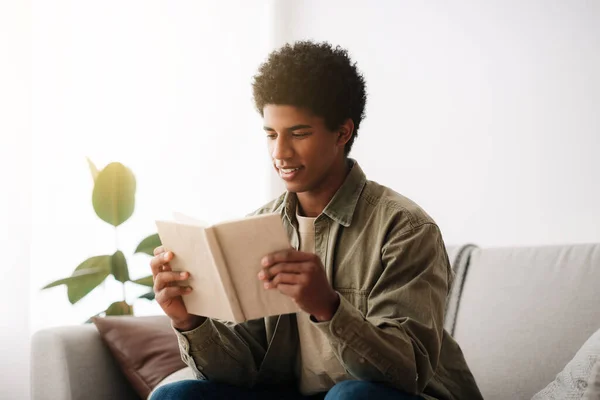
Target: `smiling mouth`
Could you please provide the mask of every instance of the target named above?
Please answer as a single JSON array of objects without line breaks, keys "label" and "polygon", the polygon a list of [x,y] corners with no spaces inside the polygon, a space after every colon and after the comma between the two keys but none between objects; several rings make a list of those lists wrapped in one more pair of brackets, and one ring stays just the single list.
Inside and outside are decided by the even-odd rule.
[{"label": "smiling mouth", "polygon": [[300,169],[302,167],[298,167],[294,168],[278,168],[279,170],[280,171],[287,174],[294,172]]},{"label": "smiling mouth", "polygon": [[276,166],[277,171],[280,177],[285,180],[290,181],[295,179],[297,175],[303,168],[302,166],[298,167],[278,167]]}]

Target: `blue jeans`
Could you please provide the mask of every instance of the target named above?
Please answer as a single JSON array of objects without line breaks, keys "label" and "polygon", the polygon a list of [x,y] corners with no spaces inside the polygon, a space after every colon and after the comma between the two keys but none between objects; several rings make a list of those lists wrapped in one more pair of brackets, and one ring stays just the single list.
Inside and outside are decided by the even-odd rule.
[{"label": "blue jeans", "polygon": [[160,387],[153,395],[151,400],[231,400],[235,399],[256,400],[298,400],[302,399],[349,400],[375,399],[380,400],[422,400],[421,396],[409,395],[391,387],[378,383],[362,381],[344,381],[337,384],[328,392],[310,396],[304,396],[294,389],[268,386],[250,389],[246,389],[205,380],[185,380]]}]

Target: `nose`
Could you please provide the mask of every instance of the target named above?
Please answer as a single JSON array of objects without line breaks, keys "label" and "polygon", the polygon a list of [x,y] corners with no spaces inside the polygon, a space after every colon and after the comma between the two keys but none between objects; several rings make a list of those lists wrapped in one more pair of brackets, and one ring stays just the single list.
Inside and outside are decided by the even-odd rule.
[{"label": "nose", "polygon": [[291,144],[285,134],[279,134],[275,139],[271,141],[271,155],[274,160],[284,160],[292,158],[294,152]]}]

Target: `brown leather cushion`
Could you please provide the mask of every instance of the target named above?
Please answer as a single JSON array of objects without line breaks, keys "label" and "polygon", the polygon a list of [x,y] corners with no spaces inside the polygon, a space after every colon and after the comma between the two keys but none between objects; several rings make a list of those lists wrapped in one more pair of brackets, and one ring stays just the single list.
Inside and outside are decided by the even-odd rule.
[{"label": "brown leather cushion", "polygon": [[170,320],[165,316],[136,317],[126,316],[116,316],[114,317],[97,317],[92,319],[102,338],[109,348],[124,374],[142,399],[146,399],[153,388],[163,379],[172,373],[185,367],[180,355],[177,338],[171,326]]}]

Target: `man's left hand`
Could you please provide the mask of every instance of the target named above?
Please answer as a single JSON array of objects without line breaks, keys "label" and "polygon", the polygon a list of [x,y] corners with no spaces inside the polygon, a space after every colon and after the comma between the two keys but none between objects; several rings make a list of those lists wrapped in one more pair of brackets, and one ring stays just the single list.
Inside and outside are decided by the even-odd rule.
[{"label": "man's left hand", "polygon": [[258,277],[264,284],[265,289],[270,290],[277,289],[283,294],[288,296],[304,311],[312,315],[320,322],[331,320],[339,305],[340,301],[338,294],[334,291],[327,279],[326,273],[321,261],[317,255],[311,253],[301,252],[294,249],[289,249],[264,256],[262,260],[262,269]]}]

